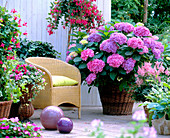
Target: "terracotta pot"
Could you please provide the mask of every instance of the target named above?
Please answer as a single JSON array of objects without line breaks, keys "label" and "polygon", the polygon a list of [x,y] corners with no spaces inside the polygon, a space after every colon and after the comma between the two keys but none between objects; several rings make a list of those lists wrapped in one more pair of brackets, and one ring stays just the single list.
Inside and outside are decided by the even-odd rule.
[{"label": "terracotta pot", "polygon": [[111,85],[106,86],[108,85],[104,86],[101,87],[100,85],[98,88],[102,105],[103,107],[103,114],[110,115],[127,115],[132,114],[132,110],[134,102],[131,97],[131,94],[130,94],[126,91],[125,90],[121,91],[119,90],[119,86]]},{"label": "terracotta pot", "polygon": [[12,101],[4,101],[0,102],[0,118],[8,118],[9,116],[10,111],[11,107]]},{"label": "terracotta pot", "polygon": [[163,135],[170,135],[170,120],[166,120],[165,117],[165,116],[159,119],[156,119],[152,120],[152,124],[156,130],[158,134]]}]

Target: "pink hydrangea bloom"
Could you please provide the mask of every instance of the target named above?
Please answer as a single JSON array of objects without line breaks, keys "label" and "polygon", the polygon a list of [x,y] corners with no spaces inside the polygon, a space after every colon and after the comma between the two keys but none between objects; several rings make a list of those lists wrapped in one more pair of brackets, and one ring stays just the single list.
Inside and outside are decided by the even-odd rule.
[{"label": "pink hydrangea bloom", "polygon": [[82,60],[86,61],[88,57],[93,57],[94,55],[94,51],[93,50],[88,48],[89,49],[84,50],[81,52],[81,56]]},{"label": "pink hydrangea bloom", "polygon": [[141,55],[145,53],[148,53],[149,51],[147,46],[143,46],[142,50],[143,48],[143,51],[141,52],[138,53],[141,54]]},{"label": "pink hydrangea bloom", "polygon": [[146,115],[144,111],[145,110],[138,110],[140,111],[136,111],[132,116],[132,119],[136,121],[145,120],[146,120]]},{"label": "pink hydrangea bloom", "polygon": [[90,73],[86,79],[87,84],[90,85],[96,78],[96,74],[95,73],[91,73],[91,75]]},{"label": "pink hydrangea bloom", "polygon": [[134,26],[132,24],[128,23],[120,22],[122,23],[117,23],[113,26],[118,30],[123,31],[127,33],[133,32],[134,28]]},{"label": "pink hydrangea bloom", "polygon": [[153,40],[152,38],[143,38],[144,45],[148,47],[149,48],[151,48],[151,46],[150,46]]},{"label": "pink hydrangea bloom", "polygon": [[139,27],[135,27],[134,31],[133,31],[136,36],[151,36],[151,34],[148,28],[147,28],[143,26],[137,26]]},{"label": "pink hydrangea bloom", "polygon": [[160,42],[153,40],[152,39],[150,46],[151,49],[153,50],[155,48],[160,50],[162,54],[163,51],[164,53],[164,47],[161,42]]},{"label": "pink hydrangea bloom", "polygon": [[110,40],[118,43],[121,45],[126,43],[127,41],[127,37],[122,33],[113,33],[112,35],[111,33]]},{"label": "pink hydrangea bloom", "polygon": [[139,48],[139,49],[143,48],[144,44],[142,40],[140,38],[132,37],[133,38],[129,38],[128,43],[127,41],[128,46],[134,48],[134,49]]},{"label": "pink hydrangea bloom", "polygon": [[92,33],[92,35],[91,33],[87,39],[89,42],[99,42],[103,39],[102,38],[99,34]]},{"label": "pink hydrangea bloom", "polygon": [[124,57],[118,54],[114,54],[112,55],[107,58],[107,62],[109,65],[110,66],[117,68],[124,62]]},{"label": "pink hydrangea bloom", "polygon": [[111,39],[106,39],[108,40],[105,40],[101,43],[100,48],[100,50],[105,51],[109,53],[112,52],[112,53],[116,53],[117,49],[119,48],[115,42],[110,40]]},{"label": "pink hydrangea bloom", "polygon": [[68,50],[73,47],[76,47],[76,44],[71,44],[68,48]]},{"label": "pink hydrangea bloom", "polygon": [[136,62],[137,61],[132,58],[128,58],[130,59],[124,60],[122,67],[124,68],[124,71],[125,69],[127,74],[131,72],[133,69],[135,65]]},{"label": "pink hydrangea bloom", "polygon": [[154,39],[152,40],[159,40],[159,37],[155,35],[151,37]]},{"label": "pink hydrangea bloom", "polygon": [[104,61],[98,59],[94,59],[94,60],[87,63],[87,67],[91,72],[95,73],[102,72],[103,69],[105,65]]},{"label": "pink hydrangea bloom", "polygon": [[69,54],[66,58],[66,62],[68,63],[72,58]]},{"label": "pink hydrangea bloom", "polygon": [[95,29],[90,29],[90,33],[89,31],[90,34],[99,32]]},{"label": "pink hydrangea bloom", "polygon": [[152,51],[155,56],[156,59],[159,59],[161,56],[161,51],[159,49],[155,48],[152,50]]}]

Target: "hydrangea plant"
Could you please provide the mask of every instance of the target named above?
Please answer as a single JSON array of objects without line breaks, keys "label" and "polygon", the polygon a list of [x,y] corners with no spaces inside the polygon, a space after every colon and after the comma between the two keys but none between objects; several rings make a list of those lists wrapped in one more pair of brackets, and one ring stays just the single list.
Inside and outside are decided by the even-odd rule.
[{"label": "hydrangea plant", "polygon": [[138,25],[134,26],[129,23],[119,23],[113,24],[111,23],[92,30],[88,34],[85,32],[76,32],[71,36],[77,37],[76,42],[75,41],[69,46],[69,50],[68,55],[66,61],[69,63],[74,65],[80,69],[82,79],[82,83],[84,81],[90,86],[103,86],[107,84],[112,85],[119,85],[119,89],[123,91],[123,88],[128,89],[134,85],[135,85],[135,79],[134,74],[136,74],[139,66],[140,66],[145,62],[149,61],[154,62],[161,59],[161,54],[164,50],[164,46],[159,41],[155,40],[155,37],[150,33],[149,29],[144,26],[140,26]]}]

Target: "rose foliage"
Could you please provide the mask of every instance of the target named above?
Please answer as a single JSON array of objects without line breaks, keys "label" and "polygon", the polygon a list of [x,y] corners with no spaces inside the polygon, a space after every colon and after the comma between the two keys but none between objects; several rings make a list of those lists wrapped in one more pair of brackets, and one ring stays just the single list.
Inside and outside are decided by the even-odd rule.
[{"label": "rose foliage", "polygon": [[164,46],[158,41],[154,38],[147,27],[141,26],[134,26],[128,23],[119,23],[113,24],[111,23],[104,26],[98,27],[100,28],[92,29],[89,34],[82,32],[77,32],[71,35],[78,38],[74,42],[70,45],[68,55],[66,61],[69,63],[74,65],[80,69],[82,80],[86,82],[89,86],[110,85],[119,85],[120,91],[124,88],[128,88],[135,84],[135,79],[134,74],[137,73],[138,67],[142,65],[145,62],[150,62],[148,61],[154,62],[161,59],[161,55],[164,50]]},{"label": "rose foliage", "polygon": [[47,18],[47,19],[49,23],[48,27],[47,31],[48,30],[49,35],[53,34],[53,30],[58,28],[59,22],[62,17],[64,17],[64,21],[61,22],[63,26],[64,30],[66,26],[70,27],[74,30],[77,29],[81,30],[81,29],[85,30],[84,29],[88,30],[96,27],[96,22],[98,27],[100,25],[104,22],[101,12],[98,9],[96,4],[92,3],[96,1],[97,0],[55,0],[55,2],[51,4],[49,16],[50,15],[52,16]]}]

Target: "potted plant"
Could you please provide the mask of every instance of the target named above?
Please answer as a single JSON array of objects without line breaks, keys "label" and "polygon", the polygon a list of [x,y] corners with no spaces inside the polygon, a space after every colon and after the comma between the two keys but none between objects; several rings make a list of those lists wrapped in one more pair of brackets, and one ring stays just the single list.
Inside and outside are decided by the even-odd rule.
[{"label": "potted plant", "polygon": [[29,137],[36,138],[40,138],[42,137],[40,133],[38,132],[43,129],[40,129],[42,128],[36,126],[36,124],[31,124],[30,122],[26,123],[21,123],[17,117],[16,118],[12,118],[8,119],[6,118],[0,119],[0,137],[10,138],[12,137],[19,138],[23,137],[27,138]]},{"label": "potted plant", "polygon": [[[104,26],[101,26],[95,30],[91,30],[89,34],[85,32],[77,32],[72,36],[77,37],[76,42],[72,42],[69,48],[69,54],[67,58],[68,63],[72,64],[79,68],[81,73],[82,81],[84,81],[90,86],[94,86],[98,87],[99,92],[103,108],[103,114],[131,114],[134,101],[132,101],[131,96],[127,91],[135,85],[135,78],[134,76],[137,72],[138,66],[140,66],[146,61],[155,61],[161,57],[161,54],[164,50],[163,45],[159,42],[153,39],[149,29],[143,26],[134,25],[127,23],[117,23],[115,24],[111,23]],[[156,44],[151,47],[151,41]]]},{"label": "potted plant", "polygon": [[95,0],[55,0],[54,3],[51,3],[50,11],[49,15],[51,15],[52,16],[47,18],[47,19],[49,23],[47,27],[47,28],[49,35],[53,34],[55,29],[58,29],[59,22],[64,16],[64,20],[61,21],[62,24],[64,29],[67,27],[69,27],[68,40],[68,45],[70,41],[70,36],[72,28],[74,30],[79,29],[79,31],[82,30],[89,30],[98,26],[102,25],[104,21],[101,13],[98,9],[97,5],[92,2],[97,1]]},{"label": "potted plant", "polygon": [[[13,69],[12,68],[11,62],[15,59],[14,51],[19,48],[20,48],[20,44],[19,42],[18,35],[22,33],[18,30],[21,26],[25,26],[25,24],[21,25],[21,20],[17,14],[15,13],[18,12],[14,9],[11,10],[11,13],[8,13],[7,9],[6,11],[6,8],[0,6],[0,34],[1,32],[0,39],[0,114],[0,118],[4,117],[8,117],[11,105],[13,99],[13,102],[17,102],[19,98],[20,94],[18,91],[19,90],[13,81],[9,81],[9,79],[8,72]],[[5,89],[8,88],[9,88],[12,83],[13,87],[14,85],[13,90]],[[4,105],[8,106],[4,108],[3,107]],[[5,111],[2,110],[5,109]]]},{"label": "potted plant", "polygon": [[150,92],[146,98],[150,100],[152,102],[147,102],[145,103],[150,112],[152,112],[152,124],[155,128],[157,130],[158,134],[170,135],[170,99],[170,80],[169,80],[165,82],[161,82],[160,84],[155,84],[151,85],[153,86]]},{"label": "potted plant", "polygon": [[39,69],[38,69],[34,66],[30,64],[31,65],[26,64],[22,62],[20,62],[20,63],[16,65],[14,69],[11,71],[10,76],[10,80],[16,81],[15,82],[15,83],[19,88],[22,94],[22,96],[20,96],[20,100],[21,104],[19,108],[19,114],[23,119],[24,120],[30,117],[34,113],[34,109],[32,104],[31,102],[35,97],[40,91],[41,90],[45,88],[45,80],[43,77],[44,73]]}]

